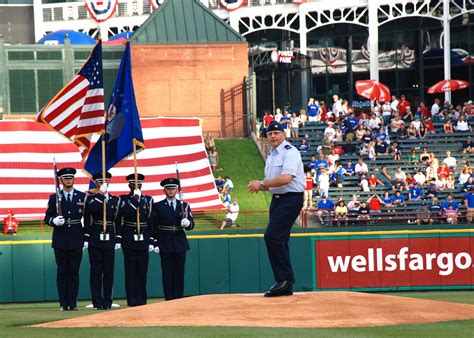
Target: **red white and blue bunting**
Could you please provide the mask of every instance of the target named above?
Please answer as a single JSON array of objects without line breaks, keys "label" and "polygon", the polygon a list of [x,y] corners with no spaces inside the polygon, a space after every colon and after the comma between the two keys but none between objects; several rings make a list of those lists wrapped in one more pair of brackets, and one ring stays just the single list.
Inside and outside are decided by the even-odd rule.
[{"label": "red white and blue bunting", "polygon": [[86,7],[91,16],[95,21],[100,22],[104,22],[110,18],[115,12],[117,6],[118,0],[86,0]]},{"label": "red white and blue bunting", "polygon": [[247,3],[247,0],[220,0],[221,5],[227,10],[229,11],[233,11],[238,9],[243,6]]}]

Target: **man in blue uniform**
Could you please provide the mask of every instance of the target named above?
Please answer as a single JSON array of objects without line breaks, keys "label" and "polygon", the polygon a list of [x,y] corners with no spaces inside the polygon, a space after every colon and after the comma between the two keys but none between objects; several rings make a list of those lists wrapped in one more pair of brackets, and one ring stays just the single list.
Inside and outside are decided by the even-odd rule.
[{"label": "man in blue uniform", "polygon": [[[90,286],[93,305],[95,309],[110,309],[112,304],[112,295],[114,276],[114,251],[121,247],[119,243],[116,244],[115,231],[115,224],[116,216],[119,204],[119,198],[108,193],[108,183],[112,175],[108,172],[104,183],[102,173],[93,176],[93,179],[100,188],[98,192],[89,196],[87,200],[84,216],[85,240],[85,247],[88,248],[90,267]],[[104,202],[106,211],[106,223],[104,228]]]},{"label": "man in blue uniform", "polygon": [[194,227],[194,222],[189,204],[185,202],[176,199],[176,195],[178,191],[179,180],[175,178],[167,178],[160,183],[164,188],[166,198],[159,202],[155,203],[154,202],[151,221],[154,229],[155,247],[155,252],[160,253],[161,261],[163,287],[165,300],[170,300],[182,298],[184,293],[184,279],[186,251],[190,249],[184,230],[192,230]]},{"label": "man in blue uniform", "polygon": [[[141,189],[145,176],[141,174],[137,174],[137,180],[135,180],[135,174],[130,174],[126,178],[129,184],[130,194],[120,196],[120,205],[118,210],[116,224],[117,241],[121,244],[124,257],[125,277],[125,287],[127,299],[127,305],[131,307],[143,305],[147,304],[147,293],[146,288],[149,257],[149,252],[154,250],[153,239],[150,235],[150,229],[149,222],[152,209],[153,197],[142,194]],[[136,224],[139,216],[139,228]]]},{"label": "man in blue uniform", "polygon": [[288,245],[291,229],[302,208],[303,204],[305,185],[305,176],[301,156],[298,150],[289,144],[285,139],[285,134],[280,126],[272,123],[267,127],[267,138],[272,148],[266,160],[264,181],[250,181],[248,185],[249,192],[255,192],[269,190],[272,194],[272,200],[270,206],[270,220],[264,236],[270,261],[276,282],[265,294],[266,297],[284,296],[293,294],[292,286],[295,280],[290,260],[289,246]]},{"label": "man in blue uniform", "polygon": [[77,171],[73,168],[64,168],[56,172],[63,186],[61,193],[60,214],[56,206],[56,194],[51,195],[49,199],[44,221],[48,225],[53,227],[52,246],[54,250],[55,258],[57,266],[57,277],[56,279],[61,311],[72,311],[77,310],[77,300],[79,285],[79,270],[81,261],[84,242],[84,233],[81,221],[83,214],[86,195],[82,192],[74,189],[74,176]]}]

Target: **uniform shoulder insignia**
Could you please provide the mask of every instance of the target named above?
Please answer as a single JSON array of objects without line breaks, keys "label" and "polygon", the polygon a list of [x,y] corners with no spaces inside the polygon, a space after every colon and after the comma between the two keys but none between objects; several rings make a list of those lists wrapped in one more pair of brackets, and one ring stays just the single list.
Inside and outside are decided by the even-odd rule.
[{"label": "uniform shoulder insignia", "polygon": [[284,148],[286,149],[290,149],[293,147],[290,145],[285,145]]}]

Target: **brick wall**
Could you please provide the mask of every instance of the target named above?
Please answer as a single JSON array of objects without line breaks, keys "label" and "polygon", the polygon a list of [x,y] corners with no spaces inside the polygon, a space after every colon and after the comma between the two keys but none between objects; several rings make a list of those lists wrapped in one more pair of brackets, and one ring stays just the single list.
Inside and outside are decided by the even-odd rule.
[{"label": "brick wall", "polygon": [[247,43],[242,44],[184,45],[132,45],[132,67],[136,99],[140,116],[202,117],[203,121],[203,132],[212,134],[216,137],[230,137],[247,135],[247,128],[245,102],[244,79],[247,75],[248,70]]}]

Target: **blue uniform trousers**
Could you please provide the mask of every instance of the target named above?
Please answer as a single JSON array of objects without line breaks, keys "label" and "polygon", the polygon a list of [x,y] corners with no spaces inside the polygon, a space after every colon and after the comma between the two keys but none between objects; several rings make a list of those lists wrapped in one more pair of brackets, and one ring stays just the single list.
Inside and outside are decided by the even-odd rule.
[{"label": "blue uniform trousers", "polygon": [[57,266],[57,276],[56,280],[60,304],[61,307],[77,308],[77,300],[79,285],[79,271],[82,258],[82,249],[62,249],[54,248],[55,259]]},{"label": "blue uniform trousers", "polygon": [[147,279],[147,275],[149,256],[148,250],[137,250],[124,248],[122,247],[124,257],[125,277],[125,286],[127,298],[127,306],[134,306],[145,305],[147,302],[147,293],[146,289]]},{"label": "blue uniform trousers", "polygon": [[166,252],[160,252],[162,273],[163,288],[164,292],[165,300],[170,300],[182,298],[184,294],[184,276],[185,268],[186,250],[181,252],[174,253]]},{"label": "blue uniform trousers", "polygon": [[270,219],[264,237],[271,266],[275,277],[275,281],[294,280],[293,272],[290,260],[290,254],[288,245],[291,229],[302,208],[304,200],[303,193],[289,193],[287,194],[274,194],[270,206]]},{"label": "blue uniform trousers", "polygon": [[90,284],[92,301],[95,308],[110,308],[112,304],[112,296],[114,276],[114,249],[106,249],[90,246],[89,248],[90,274]]}]

